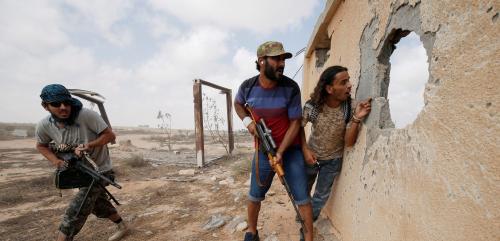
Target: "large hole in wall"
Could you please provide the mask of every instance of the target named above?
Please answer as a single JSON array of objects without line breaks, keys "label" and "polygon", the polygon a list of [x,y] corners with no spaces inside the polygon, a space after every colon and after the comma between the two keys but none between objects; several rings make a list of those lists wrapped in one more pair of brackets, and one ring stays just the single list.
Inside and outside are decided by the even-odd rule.
[{"label": "large hole in wall", "polygon": [[396,128],[403,128],[413,123],[424,106],[424,90],[429,76],[428,67],[428,58],[424,46],[419,37],[416,33],[402,30],[397,30],[392,37],[392,47],[394,48],[389,60],[390,66],[389,83],[387,92],[387,97],[389,105],[391,119]]},{"label": "large hole in wall", "polygon": [[[437,87],[439,80],[434,78],[430,69],[432,69],[430,59],[431,55],[437,62],[437,57],[432,56],[436,32],[430,31],[423,31],[421,27],[422,22],[420,18],[420,3],[413,5],[404,4],[396,8],[391,15],[389,23],[384,28],[384,37],[377,38],[380,30],[380,22],[376,15],[365,27],[359,43],[361,65],[358,85],[356,91],[356,100],[363,100],[372,97],[372,110],[365,123],[367,130],[367,147],[371,146],[380,136],[389,136],[396,131],[401,134],[392,120],[396,120],[398,127],[404,127],[404,124],[400,124],[397,120],[399,114],[393,112],[397,111],[396,103],[392,103],[392,92],[399,79],[389,76],[397,71],[397,65],[391,58],[396,56],[395,51],[402,51],[402,58],[414,62],[416,57],[410,55],[401,44],[407,39],[412,39],[410,33],[414,32],[414,39],[418,40],[418,44],[420,51],[420,56],[424,56],[424,60],[419,61],[427,66],[416,72],[426,74],[419,81],[421,88],[425,85],[425,98],[421,92],[414,91],[422,104],[424,100],[426,108],[431,104],[429,97],[429,91],[436,91],[428,88]],[[412,109],[417,113],[410,121],[414,122],[415,118],[422,114],[422,105],[418,107],[414,104],[404,103],[405,108]],[[406,78],[411,75],[417,68],[413,64],[405,74]],[[370,158],[367,154],[363,163],[369,162]],[[387,94],[391,88],[391,95]],[[410,80],[406,79],[402,82]]]}]

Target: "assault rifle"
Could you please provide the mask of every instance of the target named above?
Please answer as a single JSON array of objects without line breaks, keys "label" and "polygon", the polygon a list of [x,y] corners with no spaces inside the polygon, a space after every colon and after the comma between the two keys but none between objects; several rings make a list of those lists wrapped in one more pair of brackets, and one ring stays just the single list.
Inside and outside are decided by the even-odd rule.
[{"label": "assault rifle", "polygon": [[[87,152],[83,152],[82,157],[79,157],[74,154],[75,145],[60,145],[59,147],[51,146],[51,148],[61,159],[67,163],[67,167],[63,169],[59,169],[56,171],[55,180],[56,187],[60,189],[67,189],[85,187],[89,187],[77,212],[77,216],[79,214],[92,188],[96,185],[102,188],[113,201],[118,205],[121,205],[114,197],[105,187],[105,186],[109,184],[119,189],[123,188],[114,181],[103,175],[98,171],[98,167]],[[89,165],[85,164],[86,161]],[[88,166],[92,166],[92,168]]]},{"label": "assault rifle", "polygon": [[[257,142],[261,143],[265,153],[268,157],[270,164],[273,170],[277,175],[280,181],[283,185],[291,201],[297,216],[304,232],[307,232],[307,229],[305,225],[304,220],[301,215],[296,204],[290,188],[285,178],[285,173],[282,164],[275,162],[277,148],[274,140],[271,134],[271,130],[267,126],[263,118],[258,121],[256,121],[251,108],[248,104],[245,104],[246,109],[248,110],[253,121],[256,125],[256,130],[258,137]],[[259,143],[257,143],[256,147],[259,147]],[[260,178],[257,174],[255,178]],[[255,155],[258,156],[258,154]]]}]

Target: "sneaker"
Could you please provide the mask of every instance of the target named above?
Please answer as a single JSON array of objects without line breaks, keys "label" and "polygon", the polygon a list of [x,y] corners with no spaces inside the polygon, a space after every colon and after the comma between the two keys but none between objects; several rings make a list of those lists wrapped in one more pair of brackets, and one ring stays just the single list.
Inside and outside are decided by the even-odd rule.
[{"label": "sneaker", "polygon": [[255,236],[254,234],[250,232],[246,232],[245,234],[244,241],[260,241],[258,234],[258,232],[257,230]]},{"label": "sneaker", "polygon": [[123,221],[118,224],[117,223],[118,230],[107,240],[110,241],[115,241],[119,240],[129,233],[130,229],[124,222],[125,221]]}]

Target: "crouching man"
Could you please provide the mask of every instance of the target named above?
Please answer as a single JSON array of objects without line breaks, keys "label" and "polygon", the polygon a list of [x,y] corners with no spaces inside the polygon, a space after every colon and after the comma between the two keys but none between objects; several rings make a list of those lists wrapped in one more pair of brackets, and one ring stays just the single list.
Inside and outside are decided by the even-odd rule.
[{"label": "crouching man", "polygon": [[[79,145],[74,151],[78,157],[84,151],[88,153],[98,167],[101,174],[113,180],[114,175],[108,149],[107,144],[115,139],[115,135],[98,113],[82,107],[82,102],[72,97],[68,90],[63,86],[58,84],[52,84],[44,87],[41,93],[42,105],[50,114],[39,122],[36,128],[37,150],[55,166],[61,169],[69,165],[49,147],[49,143],[53,142],[56,146],[65,145]],[[89,187],[82,187],[70,203],[66,210],[62,221],[59,227],[58,241],[73,240],[74,236],[79,232],[85,223],[88,216],[92,213],[100,218],[107,218],[116,224],[118,231],[109,238],[110,241],[118,240],[127,234],[129,230],[115,208],[110,202],[108,196],[102,186],[94,185],[89,192]],[[88,197],[84,198],[88,190]]]}]

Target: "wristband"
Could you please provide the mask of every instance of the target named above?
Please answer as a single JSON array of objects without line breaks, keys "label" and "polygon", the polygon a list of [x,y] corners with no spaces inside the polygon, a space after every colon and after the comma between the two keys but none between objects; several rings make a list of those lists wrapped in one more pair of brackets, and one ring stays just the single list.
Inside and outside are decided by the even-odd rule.
[{"label": "wristband", "polygon": [[242,121],[246,128],[247,127],[248,127],[253,121],[249,116],[245,116],[247,117],[244,117]]},{"label": "wristband", "polygon": [[360,123],[362,120],[358,118],[354,115],[352,117],[354,123]]}]

